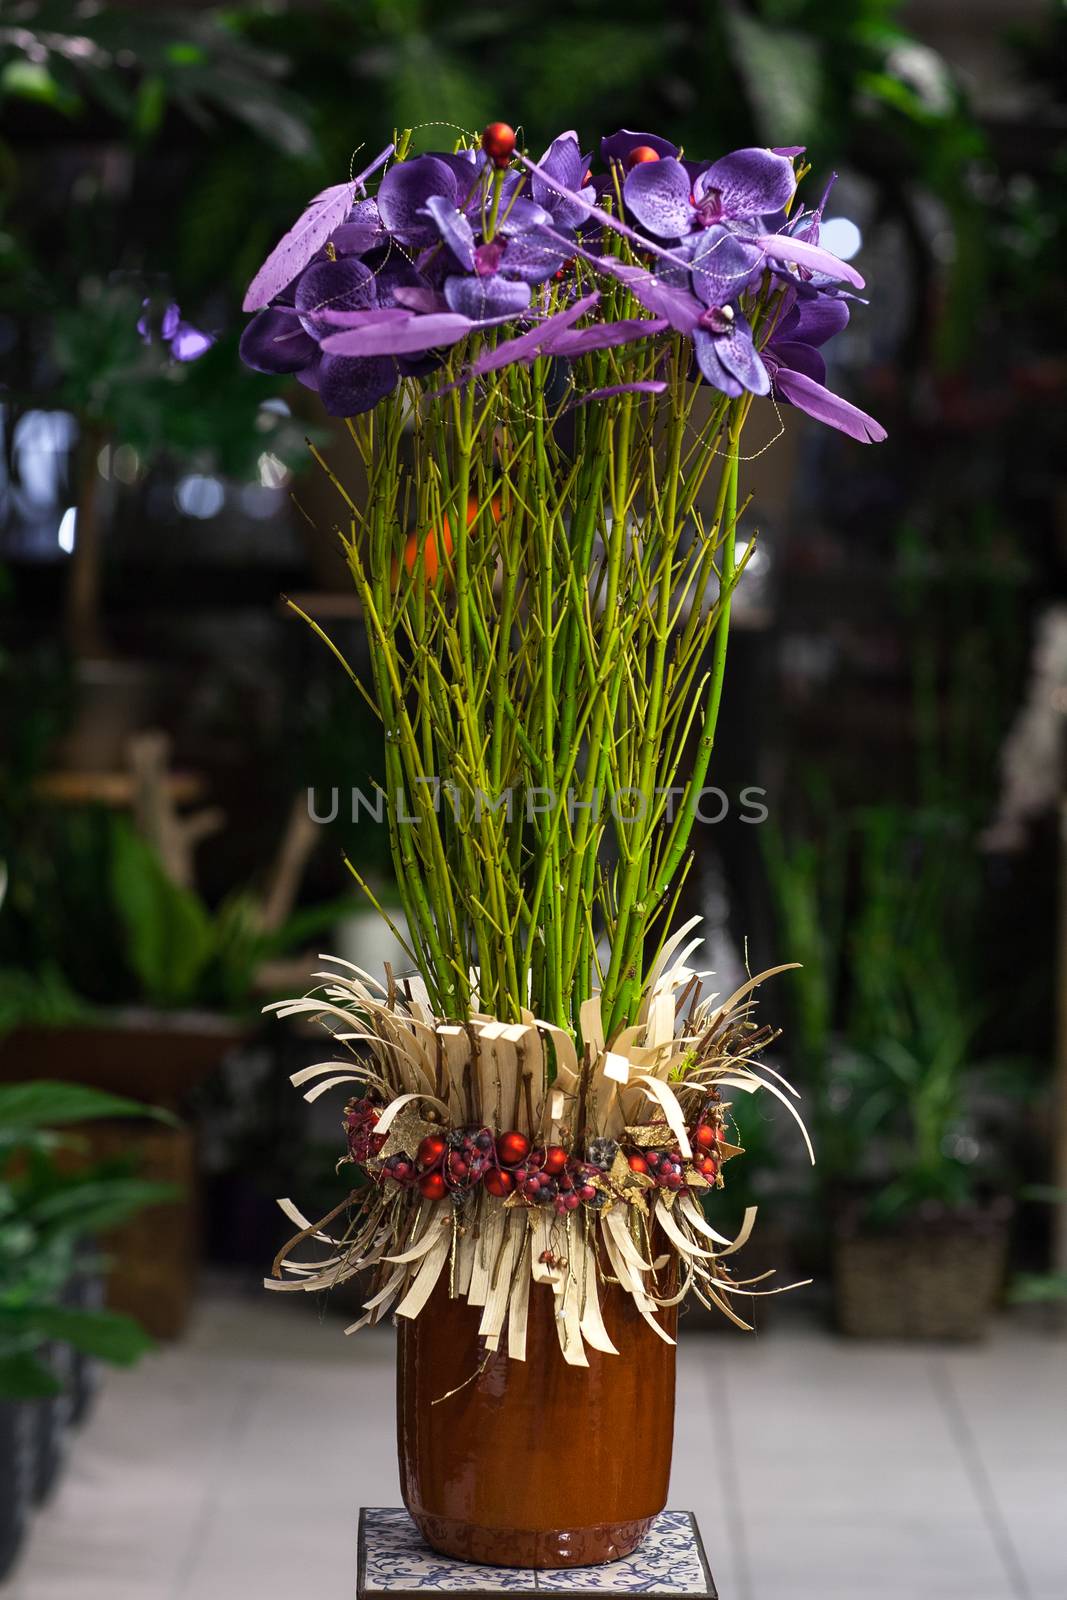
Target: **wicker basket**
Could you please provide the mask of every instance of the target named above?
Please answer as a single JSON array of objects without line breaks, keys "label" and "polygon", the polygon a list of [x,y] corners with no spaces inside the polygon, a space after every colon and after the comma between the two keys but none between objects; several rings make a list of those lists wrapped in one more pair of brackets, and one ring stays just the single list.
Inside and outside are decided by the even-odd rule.
[{"label": "wicker basket", "polygon": [[885,1234],[841,1233],[835,1242],[834,1281],[837,1322],[842,1332],[855,1337],[972,1340],[982,1337],[1004,1281],[1008,1229],[1007,1219],[993,1212],[941,1221],[935,1226]]}]

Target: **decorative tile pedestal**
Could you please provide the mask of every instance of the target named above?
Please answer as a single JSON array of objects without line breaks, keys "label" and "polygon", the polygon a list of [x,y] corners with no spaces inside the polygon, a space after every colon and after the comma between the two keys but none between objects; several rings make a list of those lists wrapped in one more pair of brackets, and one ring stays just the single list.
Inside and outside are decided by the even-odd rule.
[{"label": "decorative tile pedestal", "polygon": [[604,1565],[555,1571],[474,1565],[439,1555],[425,1544],[405,1510],[398,1508],[361,1508],[359,1522],[357,1600],[411,1600],[431,1592],[476,1596],[483,1600],[523,1593],[549,1592],[559,1600],[587,1600],[588,1595],[640,1595],[652,1600],[717,1600],[717,1595],[694,1516],[686,1510],[661,1512],[640,1548],[631,1557]]}]

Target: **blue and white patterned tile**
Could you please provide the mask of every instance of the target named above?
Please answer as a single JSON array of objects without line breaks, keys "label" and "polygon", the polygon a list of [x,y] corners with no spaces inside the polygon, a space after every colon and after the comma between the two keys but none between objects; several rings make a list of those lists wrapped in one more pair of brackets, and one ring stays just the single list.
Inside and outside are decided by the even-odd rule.
[{"label": "blue and white patterned tile", "polygon": [[406,1511],[399,1508],[367,1508],[363,1514],[363,1551],[362,1592],[367,1600],[398,1593],[425,1592],[482,1594],[552,1592],[559,1594],[594,1592],[670,1597],[706,1597],[710,1591],[694,1525],[689,1512],[669,1511],[661,1513],[638,1550],[625,1559],[597,1566],[551,1571],[477,1565],[441,1556],[425,1544]]},{"label": "blue and white patterned tile", "polygon": [[536,1592],[537,1576],[532,1570],[481,1565],[458,1561],[439,1554],[426,1545],[407,1512],[401,1508],[366,1508],[363,1515],[364,1560],[362,1590],[366,1597],[399,1592],[464,1592],[469,1593]]},{"label": "blue and white patterned tile", "polygon": [[599,1566],[553,1571],[542,1571],[537,1574],[537,1589],[559,1592],[598,1591],[603,1593],[677,1596],[706,1596],[709,1590],[692,1519],[687,1511],[665,1511],[659,1515],[638,1549],[629,1557]]}]

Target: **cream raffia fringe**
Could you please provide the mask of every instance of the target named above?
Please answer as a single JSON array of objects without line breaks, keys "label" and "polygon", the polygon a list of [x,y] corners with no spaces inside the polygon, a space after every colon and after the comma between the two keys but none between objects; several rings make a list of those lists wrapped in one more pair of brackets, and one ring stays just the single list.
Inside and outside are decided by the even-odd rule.
[{"label": "cream raffia fringe", "polygon": [[[686,1165],[684,1193],[663,1189],[631,1170],[621,1151],[599,1181],[601,1207],[558,1215],[551,1206],[530,1205],[516,1192],[503,1201],[479,1188],[459,1201],[428,1201],[387,1181],[357,1190],[327,1217],[312,1224],[288,1198],[277,1203],[300,1231],[279,1254],[268,1288],[299,1293],[327,1289],[361,1272],[374,1273],[364,1316],[345,1331],[353,1332],[389,1314],[412,1318],[421,1312],[443,1273],[453,1294],[482,1309],[479,1332],[490,1352],[504,1345],[512,1358],[524,1360],[530,1285],[545,1284],[555,1296],[555,1324],[563,1357],[570,1365],[588,1366],[586,1348],[616,1354],[602,1319],[598,1283],[616,1279],[660,1338],[673,1343],[655,1313],[692,1293],[742,1328],[750,1328],[729,1303],[731,1295],[785,1292],[731,1277],[727,1260],[751,1234],[756,1208],[748,1208],[734,1240],[719,1234],[705,1219],[698,1192],[710,1185],[694,1169],[688,1129],[710,1097],[726,1113],[723,1091],[766,1092],[778,1099],[796,1120],[813,1161],[810,1139],[791,1099],[797,1092],[756,1056],[777,1035],[753,1021],[758,985],[788,967],[775,967],[750,979],[725,1001],[698,998],[705,976],[687,965],[701,938],[676,951],[699,919],[694,917],[665,944],[648,985],[637,1023],[605,1042],[598,997],[585,1002],[580,1016],[585,1055],[579,1059],[572,1034],[526,1013],[512,1026],[474,1010],[465,1026],[435,1019],[418,979],[385,988],[363,971],[334,957],[318,991],[266,1009],[321,1021],[350,1057],[305,1067],[291,1078],[309,1102],[337,1087],[355,1085],[380,1097],[383,1109],[374,1131],[388,1136],[381,1156],[400,1150],[413,1157],[420,1138],[449,1126],[488,1125],[496,1134],[510,1127],[545,1145],[559,1143],[583,1157],[593,1139],[654,1143],[641,1135],[665,1123]],[[324,1260],[294,1260],[289,1251],[312,1239],[329,1248]],[[349,1223],[339,1238],[328,1227],[347,1211]],[[717,1147],[721,1160],[743,1152],[725,1141]],[[661,1281],[674,1253],[679,1270]]]}]

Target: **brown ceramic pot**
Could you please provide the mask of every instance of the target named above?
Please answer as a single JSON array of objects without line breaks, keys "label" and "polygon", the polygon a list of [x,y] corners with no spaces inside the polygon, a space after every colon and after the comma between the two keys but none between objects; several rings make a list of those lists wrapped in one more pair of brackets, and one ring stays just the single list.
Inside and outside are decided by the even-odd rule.
[{"label": "brown ceramic pot", "polygon": [[[425,1539],[445,1555],[486,1564],[548,1569],[590,1565],[623,1557],[635,1549],[666,1502],[673,1442],[675,1349],[654,1335],[619,1286],[601,1286],[604,1321],[619,1355],[588,1351],[589,1368],[568,1366],[562,1357],[553,1323],[553,1298],[547,1286],[531,1285],[525,1363],[496,1352],[472,1382],[486,1356],[477,1332],[481,1311],[449,1296],[443,1279],[418,1319],[398,1319],[398,1449],[403,1500]],[[674,1336],[678,1317],[674,1308],[660,1312],[664,1328]]]}]

